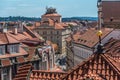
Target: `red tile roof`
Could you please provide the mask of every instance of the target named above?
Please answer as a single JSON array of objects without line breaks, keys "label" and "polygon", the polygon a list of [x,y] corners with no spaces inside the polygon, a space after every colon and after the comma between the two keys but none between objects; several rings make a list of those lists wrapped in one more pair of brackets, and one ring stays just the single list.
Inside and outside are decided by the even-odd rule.
[{"label": "red tile roof", "polygon": [[7,33],[0,33],[0,38],[1,36],[0,40],[0,44],[7,44],[16,43],[20,43],[20,42]]},{"label": "red tile roof", "polygon": [[22,56],[18,57],[17,58],[17,62],[20,63],[24,63],[25,61],[24,57]]},{"label": "red tile roof", "polygon": [[[39,80],[37,79],[42,80],[42,79],[46,80],[50,79],[51,80],[84,80],[84,79],[101,80],[105,79],[108,80],[120,80],[120,62],[115,63],[117,62],[110,56],[106,54],[93,54],[90,58],[84,61],[77,66],[72,69],[66,73],[64,72],[56,72],[50,71],[36,70],[32,70],[32,71],[29,77],[30,79],[31,80]],[[24,66],[25,67],[19,67],[21,68],[17,70],[20,70],[18,71],[19,73],[22,72],[26,74],[29,72],[26,72],[23,71],[28,70],[29,70],[29,68]],[[29,76],[25,75],[21,74],[23,75],[18,74],[17,77],[18,78],[13,80],[20,80],[21,77],[24,78]],[[27,79],[22,79],[25,80]]]},{"label": "red tile roof", "polygon": [[45,71],[37,70],[33,70],[30,76],[30,80],[38,80],[36,79],[43,80],[41,79],[48,80],[60,80],[60,78],[63,78],[61,77],[67,74],[64,72],[59,72]]},{"label": "red tile roof", "polygon": [[54,14],[45,14],[41,16],[44,17],[48,17],[55,16],[60,17],[62,16],[56,13],[52,13]]},{"label": "red tile roof", "polygon": [[65,29],[65,27],[61,24],[59,23],[55,23],[55,29]]},{"label": "red tile roof", "polygon": [[11,66],[12,65],[10,60],[8,59],[2,59],[1,62],[2,67]]},{"label": "red tile roof", "polygon": [[58,23],[53,20],[49,18],[44,21],[42,21],[40,26],[38,27],[34,27],[34,29],[38,29],[40,27],[44,27],[42,26],[47,25],[51,27],[51,28],[58,29],[64,29],[68,27],[68,24],[64,23]]},{"label": "red tile roof", "polygon": [[[75,40],[78,39],[78,40],[73,42],[84,45],[89,47],[93,47],[97,44],[99,40],[97,39],[99,39],[96,33],[99,31],[94,29],[96,28],[93,28],[89,29],[84,33],[79,36],[75,36]],[[113,29],[105,28],[103,29],[101,29],[103,34],[101,38],[102,38],[102,39],[106,36],[111,32],[112,32]]]},{"label": "red tile roof", "polygon": [[116,64],[113,63],[115,63],[108,55],[104,54],[96,55],[94,53],[94,55],[79,65],[75,67],[70,71],[69,70],[68,74],[63,77],[62,80],[83,80],[89,77],[89,78],[93,78],[95,80],[104,80],[102,79],[111,80],[119,80],[120,78],[120,65],[117,65],[120,63]]},{"label": "red tile roof", "polygon": [[29,74],[29,73],[33,68],[31,63],[27,63],[29,64],[25,64],[19,67],[18,66],[17,74],[13,80],[29,80],[27,78]]},{"label": "red tile roof", "polygon": [[36,27],[41,25],[41,23],[39,22],[35,22],[35,25]]},{"label": "red tile roof", "polygon": [[120,40],[119,39],[115,39],[111,38],[104,46],[105,52],[110,55],[115,56],[120,56]]},{"label": "red tile roof", "polygon": [[53,47],[54,51],[57,51],[58,49],[58,45],[56,44],[52,44],[52,49]]},{"label": "red tile roof", "polygon": [[25,59],[28,61],[32,61],[33,57],[35,54],[36,47],[27,47],[29,48],[28,53],[29,54],[27,58]]}]

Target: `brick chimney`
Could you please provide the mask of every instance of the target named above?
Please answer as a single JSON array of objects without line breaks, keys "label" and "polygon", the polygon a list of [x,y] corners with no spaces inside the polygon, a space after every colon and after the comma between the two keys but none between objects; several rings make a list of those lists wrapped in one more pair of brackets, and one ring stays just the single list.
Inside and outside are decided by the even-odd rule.
[{"label": "brick chimney", "polygon": [[16,36],[18,33],[17,27],[14,27],[13,32]]}]

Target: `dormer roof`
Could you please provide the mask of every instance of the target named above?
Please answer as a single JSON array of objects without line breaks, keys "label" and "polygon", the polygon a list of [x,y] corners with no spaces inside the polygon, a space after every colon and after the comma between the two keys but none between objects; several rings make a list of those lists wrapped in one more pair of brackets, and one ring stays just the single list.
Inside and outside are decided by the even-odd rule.
[{"label": "dormer roof", "polygon": [[1,36],[0,40],[0,44],[11,44],[16,43],[20,43],[20,42],[11,36],[7,33],[0,33],[0,38]]}]

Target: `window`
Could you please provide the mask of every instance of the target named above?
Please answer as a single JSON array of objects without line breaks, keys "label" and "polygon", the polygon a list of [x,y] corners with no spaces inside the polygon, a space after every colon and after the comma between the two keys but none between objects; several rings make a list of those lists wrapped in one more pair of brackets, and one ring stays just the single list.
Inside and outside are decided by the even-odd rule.
[{"label": "window", "polygon": [[42,61],[42,65],[41,68],[42,66],[42,70],[47,70],[47,61],[43,62]]},{"label": "window", "polygon": [[51,41],[53,37],[51,35]]},{"label": "window", "polygon": [[45,36],[42,38],[47,39],[47,37]]},{"label": "window", "polygon": [[0,46],[0,55],[3,55],[5,52],[5,46]]},{"label": "window", "polygon": [[12,45],[10,51],[10,52],[17,53],[17,46],[16,45]]},{"label": "window", "polygon": [[59,39],[59,36],[57,36],[57,39]]},{"label": "window", "polygon": [[7,49],[8,47],[8,52],[11,53],[18,53],[19,51],[19,45],[17,44],[15,45],[8,45]]},{"label": "window", "polygon": [[47,60],[47,56],[45,52],[43,52],[42,55],[42,62],[48,61]]},{"label": "window", "polygon": [[52,30],[51,33],[52,34],[53,34]]},{"label": "window", "polygon": [[41,34],[39,33],[41,32],[37,31],[38,34]]},{"label": "window", "polygon": [[57,31],[57,34],[59,34],[59,31]]},{"label": "window", "polygon": [[2,48],[0,48],[0,55],[4,54],[3,53]]},{"label": "window", "polygon": [[43,31],[43,35],[47,34],[47,31]]},{"label": "window", "polygon": [[2,77],[3,75],[3,80],[9,80],[9,68],[4,68],[2,69],[3,71]]}]

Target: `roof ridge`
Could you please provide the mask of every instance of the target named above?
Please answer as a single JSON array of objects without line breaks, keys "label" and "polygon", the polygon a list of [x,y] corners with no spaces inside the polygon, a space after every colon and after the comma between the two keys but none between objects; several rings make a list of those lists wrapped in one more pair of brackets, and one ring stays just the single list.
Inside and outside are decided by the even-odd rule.
[{"label": "roof ridge", "polygon": [[4,33],[5,36],[7,40],[7,43],[9,43],[9,39],[8,38],[7,33]]},{"label": "roof ridge", "polygon": [[40,70],[32,70],[32,72],[40,72],[51,73],[66,73],[68,72],[64,72],[52,71]]},{"label": "roof ridge", "polygon": [[[110,59],[116,61],[108,56],[109,55],[102,55],[103,58],[109,63],[111,63],[109,65],[113,68],[115,69],[113,70],[117,70],[116,71],[120,76],[120,69],[117,69],[119,68],[115,66],[111,60],[110,62]],[[109,59],[107,58],[109,57]]]},{"label": "roof ridge", "polygon": [[[34,37],[32,36],[33,34],[35,38],[39,38],[28,28],[27,27],[26,25],[22,26],[27,29],[32,35],[30,36]],[[26,30],[26,32],[27,32],[27,31]]]}]

